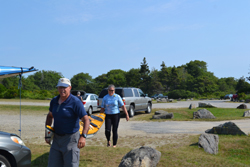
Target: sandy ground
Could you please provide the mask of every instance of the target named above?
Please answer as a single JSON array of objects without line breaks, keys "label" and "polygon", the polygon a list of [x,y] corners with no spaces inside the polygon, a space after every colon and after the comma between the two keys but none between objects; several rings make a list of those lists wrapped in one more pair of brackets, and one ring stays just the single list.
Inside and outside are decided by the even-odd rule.
[{"label": "sandy ground", "polygon": [[[137,121],[133,121],[133,117],[128,123],[124,118],[122,118],[119,125],[119,140],[124,141],[127,139],[136,138],[137,146],[138,144],[142,145],[146,144],[148,146],[154,147],[166,144],[167,143],[173,143],[178,141],[178,139],[183,139],[191,135],[198,135],[205,132],[205,130],[210,129],[215,126],[222,124],[229,121],[211,122],[189,121],[175,121],[155,122]],[[25,143],[45,144],[44,139],[45,127],[44,127],[46,116],[45,114],[41,115],[22,115],[21,120],[21,137]],[[20,127],[19,115],[0,115],[0,130],[3,131],[20,135],[19,131]],[[153,108],[169,108],[188,107],[192,103],[198,104],[198,102],[185,101],[187,102],[167,103],[153,104]],[[93,137],[87,140],[87,144],[92,145],[104,145],[105,143],[104,126],[102,126],[98,133]],[[243,131],[247,134],[250,134],[250,119],[246,119],[244,120],[236,120],[232,121]],[[222,101],[211,102],[213,103],[209,102],[214,105],[219,107],[223,106],[225,108],[236,108],[240,103],[225,103]],[[118,144],[125,146],[131,146],[131,143],[121,142],[120,144],[118,140]],[[147,143],[140,143],[140,138],[143,142]],[[250,106],[248,103],[248,109]]]}]

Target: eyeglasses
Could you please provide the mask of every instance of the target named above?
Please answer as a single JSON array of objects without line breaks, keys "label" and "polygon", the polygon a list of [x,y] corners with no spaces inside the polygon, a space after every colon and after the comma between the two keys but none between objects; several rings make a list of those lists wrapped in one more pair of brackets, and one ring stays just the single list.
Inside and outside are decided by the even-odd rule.
[{"label": "eyeglasses", "polygon": [[111,91],[115,91],[113,90],[108,90]]}]

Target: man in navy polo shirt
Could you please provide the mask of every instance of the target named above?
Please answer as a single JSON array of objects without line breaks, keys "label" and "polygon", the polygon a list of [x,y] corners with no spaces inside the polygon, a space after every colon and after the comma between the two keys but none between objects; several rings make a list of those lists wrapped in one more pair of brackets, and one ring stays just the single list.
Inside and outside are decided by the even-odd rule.
[{"label": "man in navy polo shirt", "polygon": [[[54,129],[55,132],[52,145],[51,147],[49,156],[48,167],[78,167],[79,165],[80,153],[80,149],[85,146],[86,139],[86,135],[88,131],[89,127],[89,119],[87,114],[81,101],[70,93],[71,89],[71,83],[69,79],[65,78],[60,78],[56,87],[57,87],[59,95],[55,97],[51,100],[50,105],[49,112],[46,119],[46,125],[51,126],[53,121]],[[84,123],[83,131],[81,137],[79,131],[79,119],[81,119]],[[49,141],[45,139],[48,144]]]}]

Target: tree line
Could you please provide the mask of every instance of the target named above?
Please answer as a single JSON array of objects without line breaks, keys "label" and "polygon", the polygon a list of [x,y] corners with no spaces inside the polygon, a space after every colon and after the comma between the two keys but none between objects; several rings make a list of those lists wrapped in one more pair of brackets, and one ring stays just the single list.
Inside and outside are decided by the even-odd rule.
[{"label": "tree line", "polygon": [[[152,95],[157,93],[161,93],[175,99],[180,98],[220,98],[227,94],[233,94],[238,93],[242,99],[250,92],[250,85],[247,81],[250,77],[236,79],[232,77],[222,78],[218,78],[211,72],[207,71],[207,63],[203,61],[195,60],[180,66],[167,67],[164,61],[162,61],[160,71],[154,68],[150,70],[145,57],[144,57],[139,68],[133,68],[128,71],[124,71],[120,69],[111,70],[107,73],[94,78],[90,74],[81,72],[75,75],[71,78],[72,90],[83,90],[89,93],[99,94],[103,88],[107,87],[109,84],[113,84],[117,87],[137,87],[142,89],[145,94]],[[62,73],[54,71],[46,71],[42,70],[30,75],[26,78],[22,76],[22,85],[21,94],[22,98],[43,99],[51,98],[58,94],[55,87],[59,79],[63,77]],[[14,98],[19,97],[19,92],[18,88],[19,82],[19,76],[0,79],[0,98]]]}]

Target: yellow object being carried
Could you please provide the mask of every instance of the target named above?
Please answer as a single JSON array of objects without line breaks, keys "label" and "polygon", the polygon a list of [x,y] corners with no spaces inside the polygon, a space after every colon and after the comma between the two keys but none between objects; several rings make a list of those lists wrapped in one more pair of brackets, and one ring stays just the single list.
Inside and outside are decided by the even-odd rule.
[{"label": "yellow object being carried", "polygon": [[46,125],[45,130],[45,139],[50,142],[48,143],[51,145],[53,141],[54,133],[54,128],[48,125]]},{"label": "yellow object being carried", "polygon": [[[103,113],[98,113],[100,114],[96,114],[88,116],[89,118],[90,123],[89,130],[87,134],[87,138],[90,138],[94,136],[98,131],[101,127],[105,120],[105,116],[107,116]],[[82,133],[84,123],[81,120],[80,122],[80,127],[79,131],[81,135]]]},{"label": "yellow object being carried", "polygon": [[[96,114],[89,116],[88,115],[90,123],[89,128],[89,130],[87,134],[87,138],[90,138],[94,136],[98,131],[101,127],[105,120],[105,116],[107,116],[103,113],[98,113],[100,114]],[[52,144],[54,135],[54,128],[48,125],[46,125],[45,130],[45,139],[49,141],[50,144]],[[79,130],[80,134],[82,134],[83,128],[84,123],[80,120],[79,123],[80,127]]]}]

